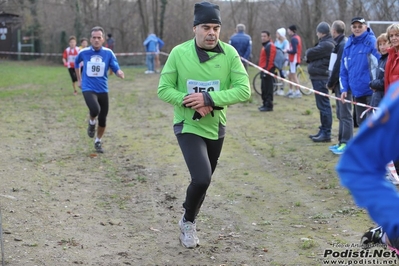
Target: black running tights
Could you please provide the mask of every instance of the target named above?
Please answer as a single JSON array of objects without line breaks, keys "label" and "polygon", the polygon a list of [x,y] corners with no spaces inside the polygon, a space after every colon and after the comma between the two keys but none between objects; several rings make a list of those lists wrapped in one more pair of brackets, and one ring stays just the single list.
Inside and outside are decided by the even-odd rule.
[{"label": "black running tights", "polygon": [[191,176],[191,181],[187,189],[185,202],[183,204],[185,211],[185,219],[188,221],[194,222],[204,200],[208,188],[211,182],[211,177],[215,169],[222,149],[224,138],[221,138],[217,140],[210,140],[191,133],[182,133],[176,135],[180,147]]},{"label": "black running tights", "polygon": [[90,115],[92,117],[97,117],[98,115],[98,125],[101,127],[106,127],[106,118],[108,113],[109,107],[108,93],[96,93],[92,91],[84,91],[83,94],[86,104],[89,109]]}]

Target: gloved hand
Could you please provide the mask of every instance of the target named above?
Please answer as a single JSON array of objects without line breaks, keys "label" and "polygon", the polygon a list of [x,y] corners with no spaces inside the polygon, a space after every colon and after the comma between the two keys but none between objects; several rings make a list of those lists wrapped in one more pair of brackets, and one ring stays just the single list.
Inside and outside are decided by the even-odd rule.
[{"label": "gloved hand", "polygon": [[[194,120],[199,121],[202,117],[196,110],[192,118]],[[214,110],[222,110],[225,108],[223,107],[214,106],[213,109]],[[212,117],[214,117],[214,113],[212,110],[211,113]]]}]

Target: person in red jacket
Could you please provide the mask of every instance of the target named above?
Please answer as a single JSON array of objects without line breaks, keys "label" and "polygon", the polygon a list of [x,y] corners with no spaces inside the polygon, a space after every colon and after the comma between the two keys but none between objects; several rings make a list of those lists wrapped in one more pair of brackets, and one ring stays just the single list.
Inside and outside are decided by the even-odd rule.
[{"label": "person in red jacket", "polygon": [[[261,34],[262,47],[261,51],[258,65],[264,69],[270,72],[274,73],[275,70],[274,61],[276,54],[276,48],[274,44],[271,40],[270,33],[269,31],[262,31]],[[262,112],[269,111],[273,111],[273,77],[263,72],[261,74],[262,79],[261,80],[261,85],[262,97],[263,105],[257,109]]]},{"label": "person in red jacket", "polygon": [[74,89],[74,95],[77,95],[76,82],[77,84],[77,77],[75,71],[74,64],[75,58],[78,54],[80,49],[76,46],[77,42],[77,41],[75,36],[70,36],[69,41],[69,47],[66,48],[63,53],[63,58],[62,58],[64,66],[67,67],[72,81],[73,91]]},{"label": "person in red jacket", "polygon": [[[388,56],[385,67],[384,80],[384,89],[386,94],[389,87],[394,82],[399,80],[399,23],[391,24],[387,29],[387,35],[388,41],[391,46],[388,50]],[[399,170],[399,160],[394,162],[395,167],[398,173]]]},{"label": "person in red jacket", "polygon": [[[388,49],[388,57],[385,68],[384,83],[385,91],[389,86],[389,85],[398,80],[399,80],[399,24],[393,24],[387,27],[387,35],[389,43],[390,41],[391,46],[392,47]],[[385,93],[387,92],[386,90]]]},{"label": "person in red jacket", "polygon": [[[301,63],[302,43],[300,36],[296,33],[297,29],[296,25],[292,25],[288,27],[287,31],[288,33],[291,37],[290,45],[290,49],[286,51],[288,53],[289,57],[289,62],[290,68],[288,77],[290,81],[295,82],[293,83],[299,84],[299,83],[296,72],[297,65]],[[295,86],[293,86],[290,82],[289,86],[289,90],[286,96],[290,98],[301,98],[302,95],[299,89],[299,87]]]}]

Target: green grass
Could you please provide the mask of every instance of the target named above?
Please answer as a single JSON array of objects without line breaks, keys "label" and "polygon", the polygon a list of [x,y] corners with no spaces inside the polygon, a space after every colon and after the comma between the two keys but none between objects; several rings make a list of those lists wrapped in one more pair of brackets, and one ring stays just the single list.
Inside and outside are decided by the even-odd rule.
[{"label": "green grass", "polygon": [[[60,220],[58,215],[65,216],[64,205],[81,214],[83,219],[72,219],[93,235],[93,222],[104,222],[109,216],[125,222],[126,227],[141,229],[140,221],[156,218],[156,222],[175,227],[175,218],[179,215],[189,176],[172,130],[172,107],[161,102],[156,94],[158,75],[143,75],[144,68],[122,67],[127,79],[121,80],[114,76],[110,77],[110,104],[109,125],[104,140],[106,153],[93,157],[93,140],[87,137],[87,109],[82,96],[73,96],[70,78],[64,66],[30,62],[0,62],[0,69],[7,79],[0,79],[0,105],[3,125],[2,138],[5,149],[4,158],[10,174],[4,177],[5,188],[17,187],[20,191],[12,193],[24,200],[13,201],[9,209],[23,209],[29,206],[30,220],[47,209],[51,215],[43,215],[52,222]],[[256,95],[254,102],[230,106],[228,113],[228,132],[222,154],[202,211],[198,218],[206,244],[196,256],[206,264],[208,257],[221,228],[226,228],[225,232],[235,231],[241,233],[240,237],[218,242],[217,247],[223,248],[240,247],[229,254],[214,253],[217,264],[241,262],[250,265],[286,265],[286,257],[292,258],[291,265],[316,265],[308,255],[314,253],[314,257],[333,241],[340,241],[336,236],[349,241],[358,241],[359,230],[370,226],[367,213],[352,205],[349,192],[340,187],[334,168],[337,158],[327,148],[328,144],[314,144],[306,137],[317,129],[319,121],[313,96],[304,96],[301,100],[293,101],[284,97],[275,97],[276,111],[268,114],[258,112],[257,107],[260,97]],[[74,243],[75,231],[67,233],[72,227],[58,227],[62,234],[55,230],[62,246],[69,248],[68,243]],[[255,246],[266,246],[269,251],[265,254],[266,264],[260,262]],[[151,241],[137,239],[146,246],[162,242],[150,231]],[[165,193],[177,196],[172,200],[164,200]],[[343,230],[349,230],[350,236],[341,234]],[[171,233],[169,229],[163,231],[168,238]],[[77,242],[84,244],[85,240],[78,238]],[[249,68],[251,78],[255,69]],[[307,225],[297,228],[292,225]],[[334,133],[338,124],[334,122]]]}]

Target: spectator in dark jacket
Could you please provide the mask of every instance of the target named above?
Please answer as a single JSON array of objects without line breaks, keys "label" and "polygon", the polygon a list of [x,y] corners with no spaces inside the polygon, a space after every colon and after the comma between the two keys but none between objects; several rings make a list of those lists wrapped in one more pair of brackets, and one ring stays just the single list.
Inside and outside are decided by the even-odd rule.
[{"label": "spectator in dark jacket", "polygon": [[[330,61],[330,66],[332,66],[330,77],[327,83],[327,88],[333,92],[337,98],[341,99],[341,94],[339,81],[340,73],[341,60],[345,44],[347,40],[347,37],[345,37],[345,24],[342,20],[338,20],[333,22],[331,29],[331,33],[333,38],[336,43],[336,47],[335,47],[331,57],[331,61],[335,59],[335,63]],[[329,150],[336,154],[342,154],[346,147],[347,143],[353,136],[353,127],[352,104],[343,102],[340,100],[336,100],[336,116],[339,121],[338,134],[338,143],[329,147]],[[351,100],[352,96],[350,89],[347,93],[347,97]]]},{"label": "spectator in dark jacket", "polygon": [[[329,23],[322,22],[316,27],[317,36],[319,40],[315,47],[309,48],[306,52],[306,56],[308,63],[308,71],[312,84],[314,90],[327,94],[330,94],[326,86],[329,76],[329,67],[330,57],[335,45],[335,43],[331,35]],[[315,98],[317,107],[320,113],[320,120],[321,124],[319,128],[319,134],[317,134],[311,138],[314,142],[331,142],[332,115],[332,111],[329,98],[315,93]]]},{"label": "spectator in dark jacket", "polygon": [[[247,60],[249,60],[251,54],[252,48],[252,42],[251,37],[247,34],[245,32],[245,25],[243,24],[238,24],[236,27],[236,32],[235,34],[231,36],[229,43],[230,44],[236,49],[239,55]],[[242,61],[245,68],[247,69],[247,63],[244,61]]]},{"label": "spectator in dark jacket", "polygon": [[373,94],[371,100],[370,105],[377,108],[384,95],[385,88],[384,83],[385,68],[388,57],[388,48],[390,47],[386,33],[382,33],[377,39],[377,49],[378,51],[381,55],[376,73],[376,78],[370,82],[369,86],[373,90]]}]

